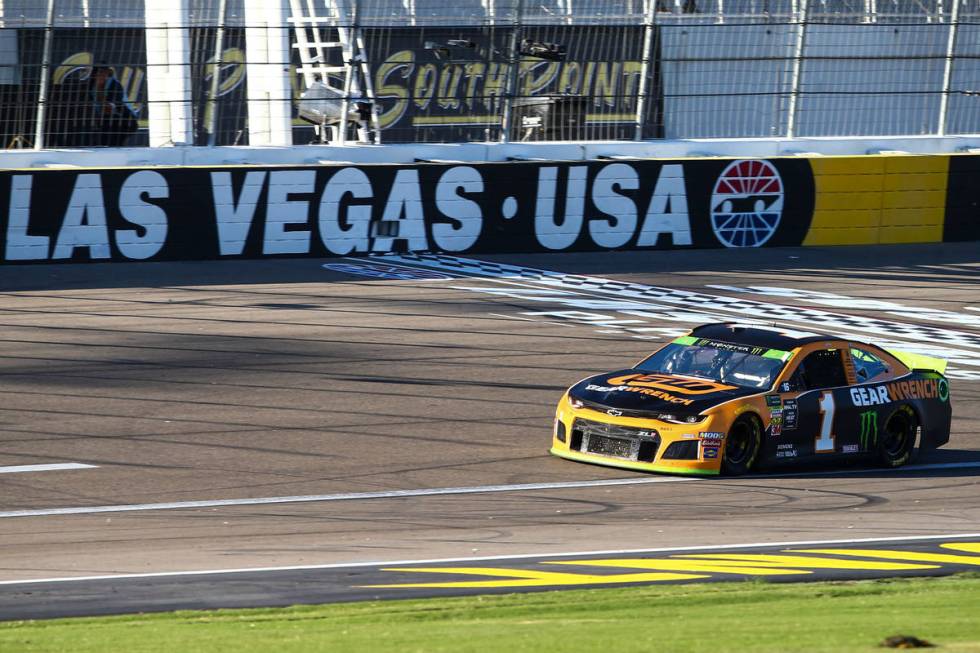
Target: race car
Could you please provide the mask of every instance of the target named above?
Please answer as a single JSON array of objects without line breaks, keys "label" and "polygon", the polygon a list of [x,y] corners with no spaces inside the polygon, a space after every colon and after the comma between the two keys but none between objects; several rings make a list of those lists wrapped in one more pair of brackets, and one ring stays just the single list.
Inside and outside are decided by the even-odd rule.
[{"label": "race car", "polygon": [[676,339],[631,368],[585,378],[566,391],[557,407],[551,452],[562,458],[635,470],[704,475],[740,475],[765,466],[808,459],[836,462],[863,456],[889,468],[906,464],[918,450],[940,447],[950,439],[951,408],[945,361],[825,334],[805,333],[753,325],[721,323],[701,326]]}]

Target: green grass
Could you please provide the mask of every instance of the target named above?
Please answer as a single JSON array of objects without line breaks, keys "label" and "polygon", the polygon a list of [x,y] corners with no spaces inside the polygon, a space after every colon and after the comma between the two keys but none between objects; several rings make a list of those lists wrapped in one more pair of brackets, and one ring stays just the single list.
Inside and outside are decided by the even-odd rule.
[{"label": "green grass", "polygon": [[424,600],[407,600],[269,609],[184,612],[131,616],[0,623],[0,651],[7,653],[24,651],[233,652],[353,651],[542,652],[721,652],[883,651],[876,645],[889,635],[908,634],[931,641],[945,651],[980,652],[980,574],[963,574],[951,577],[848,582],[784,584],[757,582],[651,586]]}]

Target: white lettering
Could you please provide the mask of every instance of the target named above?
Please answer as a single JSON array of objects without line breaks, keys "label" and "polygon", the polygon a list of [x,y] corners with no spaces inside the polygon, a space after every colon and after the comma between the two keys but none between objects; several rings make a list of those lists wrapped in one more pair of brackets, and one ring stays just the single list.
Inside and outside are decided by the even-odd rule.
[{"label": "white lettering", "polygon": [[679,163],[662,166],[637,243],[640,246],[655,246],[662,232],[672,234],[673,245],[692,245],[690,224],[684,179],[683,167]]},{"label": "white lettering", "polygon": [[105,259],[110,257],[109,239],[100,174],[80,174],[77,178],[57,240],[52,259],[70,259],[77,248],[88,248],[92,259]]},{"label": "white lettering", "polygon": [[592,199],[597,209],[612,217],[592,219],[589,223],[589,232],[596,245],[607,248],[623,247],[632,237],[638,220],[636,205],[633,200],[617,192],[618,189],[635,190],[639,188],[639,179],[635,170],[627,164],[615,163],[603,167],[596,176],[592,188]]},{"label": "white lettering", "polygon": [[131,259],[147,259],[158,253],[165,243],[168,229],[167,213],[160,207],[145,201],[145,197],[156,199],[169,198],[169,189],[166,179],[156,171],[145,170],[129,175],[123,183],[119,194],[119,208],[123,218],[143,229],[143,235],[137,230],[121,230],[115,233],[116,244],[122,254]]},{"label": "white lettering", "polygon": [[253,219],[258,200],[265,183],[267,171],[249,171],[246,175],[237,203],[234,197],[230,172],[211,172],[213,199],[219,239],[219,252],[221,256],[242,254]]},{"label": "white lettering", "polygon": [[459,188],[468,193],[476,193],[484,191],[484,182],[478,170],[468,166],[457,166],[449,169],[441,177],[436,187],[436,206],[443,215],[456,221],[458,225],[438,223],[432,225],[433,238],[438,247],[446,251],[464,251],[476,243],[482,228],[483,216],[479,205],[474,201],[461,197],[458,193]]},{"label": "white lettering", "polygon": [[302,254],[310,252],[310,231],[305,229],[286,230],[287,225],[308,225],[309,215],[309,200],[289,200],[290,195],[314,193],[315,187],[315,170],[296,170],[294,171],[271,171],[269,181],[263,250],[263,254]]},{"label": "white lettering", "polygon": [[405,240],[409,251],[428,250],[428,242],[425,231],[424,212],[421,197],[418,171],[413,169],[398,170],[392,185],[392,189],[387,201],[382,218],[383,222],[397,222],[397,236],[378,235],[375,239],[372,248],[373,252],[390,252],[395,240]]},{"label": "white lettering", "polygon": [[568,170],[568,180],[566,190],[565,213],[561,225],[557,223],[554,213],[557,167],[544,167],[539,170],[538,200],[535,218],[535,234],[538,241],[543,247],[554,250],[562,250],[572,245],[579,236],[584,218],[584,207],[586,192],[587,166],[570,166]]},{"label": "white lettering", "polygon": [[369,178],[358,168],[344,168],[332,176],[327,183],[321,198],[318,217],[320,237],[327,250],[338,255],[347,255],[353,251],[364,252],[369,250],[369,232],[372,210],[370,204],[348,204],[342,222],[341,203],[346,195],[359,199],[372,199],[373,192]]},{"label": "white lettering", "polygon": [[878,395],[879,403],[888,403],[890,400],[886,386],[879,386],[876,388]]},{"label": "white lettering", "polygon": [[14,175],[11,179],[11,189],[6,237],[5,259],[10,261],[19,260],[45,260],[48,256],[50,244],[50,240],[48,236],[28,234],[31,202],[32,175]]}]

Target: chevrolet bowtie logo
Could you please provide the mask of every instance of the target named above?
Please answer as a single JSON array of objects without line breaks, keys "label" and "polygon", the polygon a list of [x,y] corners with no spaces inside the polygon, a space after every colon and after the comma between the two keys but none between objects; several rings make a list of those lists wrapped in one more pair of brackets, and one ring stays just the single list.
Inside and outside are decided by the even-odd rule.
[{"label": "chevrolet bowtie logo", "polygon": [[609,409],[606,411],[608,415],[615,416],[620,416],[623,414],[621,410],[613,409]]}]

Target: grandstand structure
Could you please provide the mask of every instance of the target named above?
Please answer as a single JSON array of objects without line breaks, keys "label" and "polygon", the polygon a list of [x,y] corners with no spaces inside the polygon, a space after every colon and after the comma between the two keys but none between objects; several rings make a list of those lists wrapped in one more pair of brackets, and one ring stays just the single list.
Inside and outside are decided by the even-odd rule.
[{"label": "grandstand structure", "polygon": [[[67,148],[106,145],[284,145],[312,143],[422,143],[951,135],[980,133],[980,0],[0,0],[0,132],[5,148]],[[131,111],[134,121],[115,121],[108,139],[106,114]],[[120,89],[125,108],[120,109],[109,90]],[[111,70],[110,86],[93,70]]]}]

